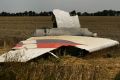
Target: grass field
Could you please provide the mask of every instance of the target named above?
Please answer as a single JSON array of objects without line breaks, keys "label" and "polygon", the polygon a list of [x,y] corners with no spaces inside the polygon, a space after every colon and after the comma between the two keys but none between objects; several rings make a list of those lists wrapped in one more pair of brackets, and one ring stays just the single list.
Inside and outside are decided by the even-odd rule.
[{"label": "grass field", "polygon": [[[97,52],[92,53],[82,58],[78,58],[70,56],[64,56],[59,60],[58,60],[51,58],[46,60],[42,59],[39,60],[35,62],[21,63],[1,63],[0,66],[0,80],[11,80],[7,78],[15,78],[18,80],[120,80],[120,46],[116,46],[111,48],[102,50]],[[52,24],[51,17],[40,17],[36,16],[38,17],[0,17],[0,44],[3,45],[5,44],[6,45],[4,51],[2,48],[0,49],[1,53],[9,50],[15,44],[21,40],[25,39],[31,36],[33,33],[35,29],[40,28],[52,27]],[[89,29],[93,32],[99,33],[98,34],[98,36],[101,37],[109,38],[120,41],[120,17],[112,17],[98,16],[100,17],[94,16],[96,17],[92,16],[81,16],[80,19],[81,27],[85,27]],[[5,41],[7,42],[3,43],[5,39]]]},{"label": "grass field", "polygon": [[[52,27],[52,24],[51,17],[40,17],[36,16],[38,17],[0,17],[0,37],[7,37],[5,36],[14,37],[15,36],[19,37],[23,37],[30,36],[32,31],[33,33],[35,29],[40,28]],[[94,18],[93,16],[91,17],[81,16],[80,18],[80,22],[82,27],[86,27],[93,31],[93,32],[97,32],[99,36],[111,38],[115,39],[120,40],[119,37],[120,39],[119,35],[120,31],[120,17],[103,17],[105,16],[97,17],[95,16]]]}]

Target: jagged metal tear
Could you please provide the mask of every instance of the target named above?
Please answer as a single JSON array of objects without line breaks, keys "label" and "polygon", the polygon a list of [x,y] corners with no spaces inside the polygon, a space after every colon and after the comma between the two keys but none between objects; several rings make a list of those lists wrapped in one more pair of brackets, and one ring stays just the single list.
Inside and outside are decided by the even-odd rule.
[{"label": "jagged metal tear", "polygon": [[78,36],[94,36],[94,33],[90,32],[87,28],[53,28],[51,29],[37,29],[34,34],[34,36],[56,36],[65,35]]},{"label": "jagged metal tear", "polygon": [[[112,40],[104,39],[100,38],[86,37],[82,37],[79,35],[86,36],[94,36],[96,35],[91,32],[86,28],[82,28],[80,27],[80,23],[78,17],[79,16],[69,16],[71,15],[67,12],[56,9],[56,10],[53,11],[54,14],[56,19],[57,24],[57,28],[47,29],[40,29],[36,30],[35,34],[33,35],[38,36],[45,36],[43,37],[37,37],[40,39],[51,39],[51,38],[55,39],[70,40],[74,42],[76,42],[80,44],[84,44],[85,45],[74,46],[79,48],[81,49],[84,49],[90,52],[92,52],[109,47],[114,46],[118,44],[119,44],[119,42]],[[29,43],[28,45],[27,43],[28,48],[25,48],[13,51],[9,51],[8,53],[4,53],[4,54],[0,56],[0,62],[9,62],[13,61],[18,62],[25,62],[37,57],[41,55],[46,53],[47,52],[51,52],[49,51],[53,50],[57,48],[32,48],[34,47],[33,44],[35,43]],[[51,53],[53,56],[57,57],[57,56]],[[64,35],[71,35],[69,36],[63,36]],[[35,41],[37,39],[36,37]],[[27,40],[28,42],[30,41],[28,40]],[[29,45],[32,44],[31,46]],[[60,36],[61,34],[62,36]],[[32,40],[31,38],[30,40]],[[16,57],[17,55],[17,59]]]},{"label": "jagged metal tear", "polygon": [[56,25],[57,23],[56,28],[46,29],[37,29],[34,34],[34,36],[57,36],[64,35],[79,36],[97,36],[97,35],[91,32],[86,28],[81,28],[80,22],[78,16],[79,15],[71,16],[70,16],[69,12],[66,12],[58,9],[54,9],[56,10],[53,10],[53,13],[55,17],[54,19],[56,20],[53,20],[53,25],[55,23]]}]

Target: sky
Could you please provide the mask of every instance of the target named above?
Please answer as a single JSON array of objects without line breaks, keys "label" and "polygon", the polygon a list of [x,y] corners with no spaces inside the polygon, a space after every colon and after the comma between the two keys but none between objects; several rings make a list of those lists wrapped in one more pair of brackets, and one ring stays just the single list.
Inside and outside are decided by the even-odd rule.
[{"label": "sky", "polygon": [[70,11],[74,10],[82,12],[94,12],[101,11],[106,9],[107,10],[111,9],[114,10],[120,10],[120,0],[0,0],[0,12],[4,11],[9,12],[16,12],[31,11],[39,12],[44,11],[52,11],[54,9],[59,9],[63,10]]}]

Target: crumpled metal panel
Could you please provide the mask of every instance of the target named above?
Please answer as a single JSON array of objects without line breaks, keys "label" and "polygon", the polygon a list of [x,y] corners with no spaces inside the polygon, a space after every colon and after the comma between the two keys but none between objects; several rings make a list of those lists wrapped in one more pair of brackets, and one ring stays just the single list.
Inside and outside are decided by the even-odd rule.
[{"label": "crumpled metal panel", "polygon": [[13,51],[14,50],[12,50],[7,53],[4,53],[4,54],[0,56],[0,62],[26,62],[40,56],[54,49],[55,48],[42,48],[44,49],[34,48],[31,49],[27,48],[23,48],[21,49]]},{"label": "crumpled metal panel", "polygon": [[64,28],[62,27],[67,28],[80,28],[80,25],[78,15],[74,16],[70,16],[69,12],[66,12],[58,9],[54,9],[56,10],[53,10],[53,13],[55,16],[57,24],[57,28]]},{"label": "crumpled metal panel", "polygon": [[[12,50],[7,53],[4,53],[4,54],[0,56],[0,62],[25,62],[40,56],[46,53],[47,52],[51,52],[49,51],[59,48],[57,47],[61,47],[59,46],[58,46],[54,48],[52,46],[52,45],[48,48],[49,47],[45,48],[47,47],[41,48],[43,47],[37,48],[39,47],[34,47],[34,44],[33,46],[35,39],[39,44],[39,40],[43,40],[47,40],[48,43],[50,43],[54,42],[54,41],[50,42],[52,41],[50,40],[55,40],[55,43],[54,44],[53,46],[58,45],[61,45],[57,43],[63,43],[61,46],[67,46],[69,45],[70,46],[71,45],[81,49],[84,49],[89,52],[92,52],[100,50],[106,48],[120,44],[119,43],[119,42],[114,40],[103,38],[88,37],[82,36],[45,36],[43,37],[32,37],[26,40],[25,43],[23,40],[24,45],[23,43],[24,48],[18,49],[17,49],[14,51]],[[66,44],[67,42],[69,44],[67,45]],[[45,44],[46,41],[45,41],[44,41]],[[54,56],[56,56],[55,54]],[[65,45],[64,43],[65,42]],[[24,46],[25,45],[27,46]]]},{"label": "crumpled metal panel", "polygon": [[78,36],[92,36],[95,34],[91,32],[86,28],[53,28],[51,29],[46,29],[46,32],[44,32],[44,29],[37,29],[34,34],[34,36],[45,36],[43,35],[50,36],[56,36],[65,35]]}]

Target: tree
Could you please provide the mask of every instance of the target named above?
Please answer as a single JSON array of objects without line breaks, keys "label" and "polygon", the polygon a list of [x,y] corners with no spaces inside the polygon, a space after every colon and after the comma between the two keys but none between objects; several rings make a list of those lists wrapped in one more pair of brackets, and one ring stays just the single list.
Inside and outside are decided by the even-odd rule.
[{"label": "tree", "polygon": [[77,15],[80,16],[83,14],[81,12],[77,12]]},{"label": "tree", "polygon": [[74,10],[70,12],[70,15],[73,16],[77,14],[75,10]]},{"label": "tree", "polygon": [[90,14],[86,12],[85,12],[81,15],[84,16],[90,16]]}]

